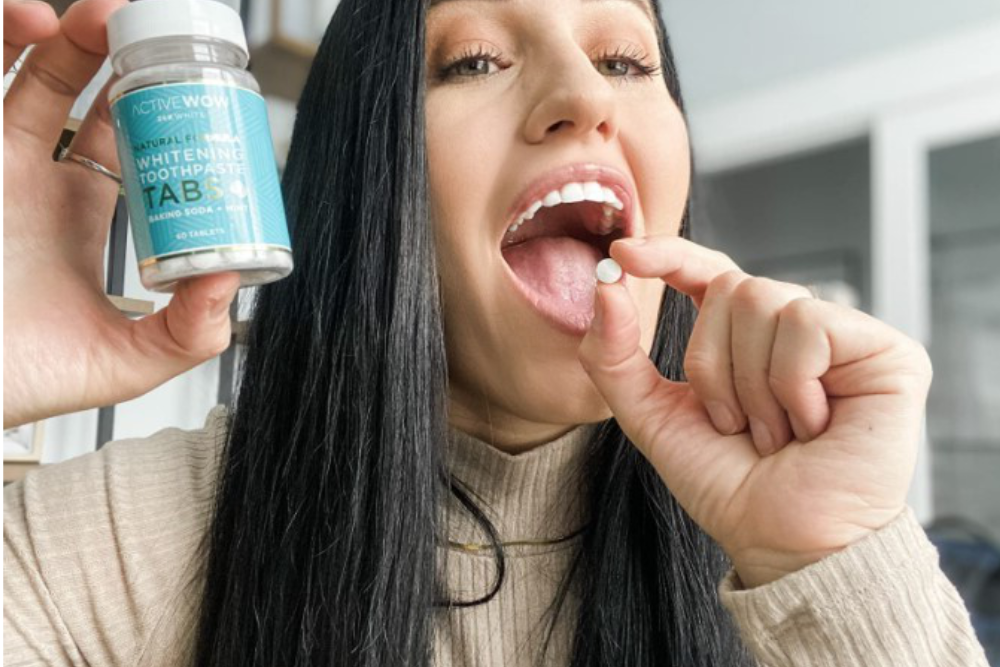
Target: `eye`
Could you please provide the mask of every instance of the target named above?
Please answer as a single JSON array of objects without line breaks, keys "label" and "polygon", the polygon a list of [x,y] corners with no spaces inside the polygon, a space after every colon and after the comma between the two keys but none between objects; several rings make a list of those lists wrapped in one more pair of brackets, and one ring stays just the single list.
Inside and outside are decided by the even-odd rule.
[{"label": "eye", "polygon": [[[627,47],[620,47],[612,52],[605,52],[595,61],[595,65],[600,72],[614,78],[630,79],[635,78],[649,78],[655,75],[660,71],[660,67],[648,57],[644,50],[631,45]],[[612,65],[608,70],[602,69],[603,64]]]},{"label": "eye", "polygon": [[501,59],[500,55],[480,45],[475,51],[468,50],[442,67],[438,71],[438,77],[441,81],[456,78],[473,78],[490,76],[497,73],[496,69],[491,71],[491,64],[501,68],[507,64]]},{"label": "eye", "polygon": [[[612,78],[621,79],[649,78],[660,72],[660,67],[651,61],[642,49],[632,45],[604,53],[594,61],[598,71]],[[498,69],[491,68],[491,64],[500,70],[510,65],[499,54],[481,45],[474,50],[467,50],[437,70],[438,81],[447,81],[453,79],[465,79],[484,78],[498,73]],[[605,69],[604,65],[611,66]]]}]

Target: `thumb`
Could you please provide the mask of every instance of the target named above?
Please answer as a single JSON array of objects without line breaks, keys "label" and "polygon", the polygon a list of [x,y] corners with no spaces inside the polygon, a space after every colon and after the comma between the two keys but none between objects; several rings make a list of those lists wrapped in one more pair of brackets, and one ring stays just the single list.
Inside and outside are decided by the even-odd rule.
[{"label": "thumb", "polygon": [[168,305],[155,313],[136,321],[133,338],[138,362],[143,364],[150,382],[155,386],[225,351],[230,344],[231,334],[229,308],[240,287],[240,275],[232,271],[182,280],[178,285]]},{"label": "thumb", "polygon": [[[680,395],[679,386],[663,377],[640,344],[641,336],[638,311],[623,280],[609,285],[598,281],[594,301],[594,317],[578,351],[578,359],[608,404],[620,426],[635,444],[643,450],[654,442],[654,435],[662,432],[671,407]],[[650,452],[642,451],[649,458]]]}]

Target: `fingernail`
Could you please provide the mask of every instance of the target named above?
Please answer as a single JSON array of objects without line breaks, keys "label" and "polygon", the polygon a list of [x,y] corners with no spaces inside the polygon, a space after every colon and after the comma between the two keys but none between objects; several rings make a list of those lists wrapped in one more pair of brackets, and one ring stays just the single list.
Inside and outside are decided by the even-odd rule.
[{"label": "fingernail", "polygon": [[796,440],[800,442],[805,443],[812,439],[807,429],[805,429],[793,414],[789,413],[788,416],[791,427]]},{"label": "fingernail", "polygon": [[731,435],[737,431],[738,425],[736,417],[726,404],[720,401],[708,401],[705,405],[713,423],[720,432],[727,435]]},{"label": "fingernail", "polygon": [[765,456],[771,454],[774,450],[774,441],[767,427],[761,419],[754,417],[749,417],[749,421],[752,437],[759,452]]},{"label": "fingernail", "polygon": [[620,242],[630,246],[639,246],[645,244],[647,240],[645,237],[630,237],[621,239],[617,242]]}]

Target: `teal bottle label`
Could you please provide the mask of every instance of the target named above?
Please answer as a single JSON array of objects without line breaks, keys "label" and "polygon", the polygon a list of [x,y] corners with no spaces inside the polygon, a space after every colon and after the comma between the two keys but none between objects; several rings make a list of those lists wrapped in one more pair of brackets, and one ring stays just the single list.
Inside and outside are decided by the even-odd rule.
[{"label": "teal bottle label", "polygon": [[291,249],[264,98],[252,90],[227,84],[202,82],[154,85],[118,96],[110,106],[138,261],[199,250],[261,244]]}]

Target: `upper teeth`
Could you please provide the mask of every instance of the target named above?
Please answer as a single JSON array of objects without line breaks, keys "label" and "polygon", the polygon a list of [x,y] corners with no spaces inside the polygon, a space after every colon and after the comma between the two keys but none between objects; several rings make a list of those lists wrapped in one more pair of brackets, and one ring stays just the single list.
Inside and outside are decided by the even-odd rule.
[{"label": "upper teeth", "polygon": [[573,182],[564,184],[560,190],[552,190],[541,199],[533,202],[518,216],[515,222],[509,227],[508,232],[515,232],[525,221],[533,219],[537,211],[544,206],[548,208],[564,203],[574,203],[582,201],[591,201],[605,204],[604,211],[604,216],[607,220],[611,215],[612,209],[620,211],[625,207],[612,190],[595,181]]}]

